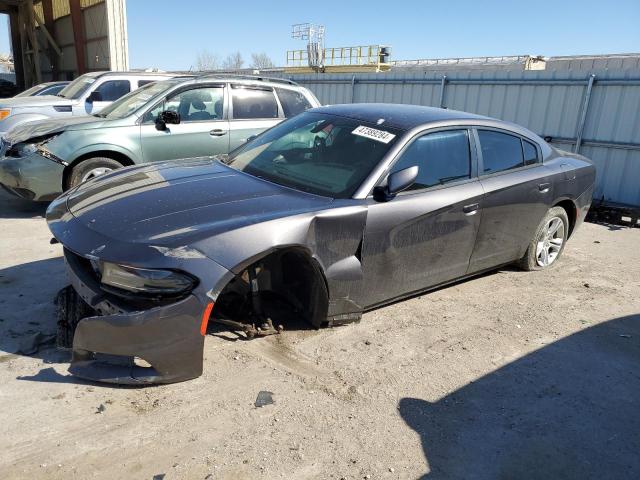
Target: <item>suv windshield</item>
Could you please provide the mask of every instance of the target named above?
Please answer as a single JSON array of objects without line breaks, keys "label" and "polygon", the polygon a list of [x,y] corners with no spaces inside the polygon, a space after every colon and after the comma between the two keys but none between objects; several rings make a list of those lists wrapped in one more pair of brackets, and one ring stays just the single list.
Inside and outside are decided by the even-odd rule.
[{"label": "suv windshield", "polygon": [[96,74],[86,74],[79,77],[73,81],[58,93],[58,96],[69,99],[77,99],[81,97],[89,88],[96,80]]},{"label": "suv windshield", "polygon": [[272,182],[314,194],[337,198],[350,198],[361,184],[397,140],[401,132],[393,128],[365,123],[349,118],[318,113],[303,113],[274,127],[230,154],[225,163],[236,169]]},{"label": "suv windshield", "polygon": [[157,95],[166,91],[181,81],[175,80],[164,80],[166,81],[155,82],[145,85],[134,91],[122,97],[100,111],[96,116],[112,119],[118,119],[123,118],[131,114],[146,104],[151,99]]}]

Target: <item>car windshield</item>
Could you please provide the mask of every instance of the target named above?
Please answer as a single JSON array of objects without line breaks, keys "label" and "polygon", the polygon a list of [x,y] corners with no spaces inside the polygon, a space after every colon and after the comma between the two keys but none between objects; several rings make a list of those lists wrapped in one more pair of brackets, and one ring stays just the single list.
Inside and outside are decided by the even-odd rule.
[{"label": "car windshield", "polygon": [[73,81],[58,93],[58,96],[69,99],[77,99],[81,97],[89,88],[96,80],[96,76],[93,74],[86,74],[79,77]]},{"label": "car windshield", "polygon": [[361,184],[397,140],[401,132],[393,128],[385,127],[383,121],[378,125],[339,116],[311,112],[301,114],[274,127],[230,154],[224,162],[233,168],[278,184],[315,194],[336,198],[350,198]]},{"label": "car windshield", "polygon": [[103,109],[95,116],[111,119],[116,119],[123,118],[133,113],[140,108],[148,103],[150,99],[166,91],[177,84],[180,80],[167,80],[163,81],[150,83],[124,96]]},{"label": "car windshield", "polygon": [[39,84],[39,85],[34,86],[14,96],[17,97],[23,97],[30,96],[44,88],[43,85]]}]

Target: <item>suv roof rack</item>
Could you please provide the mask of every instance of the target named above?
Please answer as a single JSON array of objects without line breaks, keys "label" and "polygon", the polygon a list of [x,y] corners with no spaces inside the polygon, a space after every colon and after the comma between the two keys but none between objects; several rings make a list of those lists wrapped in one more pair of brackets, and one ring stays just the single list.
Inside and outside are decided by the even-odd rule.
[{"label": "suv roof rack", "polygon": [[134,71],[113,71],[110,70],[106,71],[102,71],[86,72],[89,73],[95,73],[95,78],[101,78],[105,76],[113,76],[117,75],[132,76],[160,76],[173,77],[178,75],[172,72],[156,72]]},{"label": "suv roof rack", "polygon": [[269,77],[258,75],[246,75],[242,74],[222,73],[204,73],[198,76],[198,78],[208,77],[209,78],[217,78],[247,80],[261,81],[268,82],[277,83],[294,86],[300,86],[297,82],[285,78]]}]

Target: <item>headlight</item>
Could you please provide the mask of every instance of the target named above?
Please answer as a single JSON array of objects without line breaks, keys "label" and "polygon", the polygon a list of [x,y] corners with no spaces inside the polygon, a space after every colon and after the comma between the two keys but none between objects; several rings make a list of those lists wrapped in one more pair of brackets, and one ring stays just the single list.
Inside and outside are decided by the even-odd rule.
[{"label": "headlight", "polygon": [[101,275],[101,280],[102,284],[118,288],[136,293],[155,294],[165,294],[174,295],[184,293],[196,286],[197,280],[190,275],[169,270],[135,268],[111,263],[102,263],[98,266],[92,262],[99,271]]},{"label": "headlight", "polygon": [[3,120],[8,117],[11,113],[11,109],[10,108],[6,108],[4,109],[0,109],[0,121]]},{"label": "headlight", "polygon": [[36,152],[37,148],[36,144],[32,143],[19,143],[12,148],[15,152],[18,157],[24,157],[32,154]]}]

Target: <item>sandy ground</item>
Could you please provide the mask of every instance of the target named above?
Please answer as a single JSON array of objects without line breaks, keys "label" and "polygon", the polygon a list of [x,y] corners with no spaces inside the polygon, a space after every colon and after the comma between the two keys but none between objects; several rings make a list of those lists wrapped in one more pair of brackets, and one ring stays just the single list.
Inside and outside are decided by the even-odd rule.
[{"label": "sandy ground", "polygon": [[[190,382],[150,388],[116,388],[83,382],[66,374],[66,354],[49,347],[30,357],[13,353],[26,335],[55,330],[53,296],[66,284],[59,245],[49,245],[50,234],[42,217],[44,208],[0,198],[0,479],[26,478],[239,479],[373,478],[640,478],[640,230],[585,224],[570,242],[560,263],[551,271],[528,273],[506,269],[365,314],[361,323],[335,329],[287,331],[283,335],[248,341],[236,341],[228,334],[211,334],[206,339],[204,376]],[[253,405],[261,390],[273,392],[274,404],[259,408]]]}]

